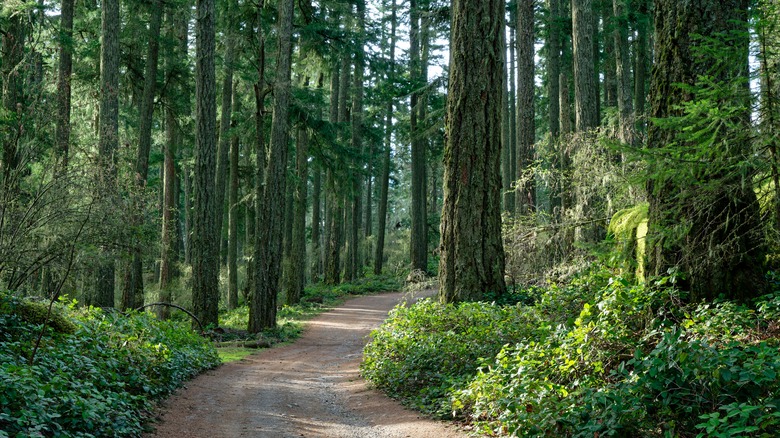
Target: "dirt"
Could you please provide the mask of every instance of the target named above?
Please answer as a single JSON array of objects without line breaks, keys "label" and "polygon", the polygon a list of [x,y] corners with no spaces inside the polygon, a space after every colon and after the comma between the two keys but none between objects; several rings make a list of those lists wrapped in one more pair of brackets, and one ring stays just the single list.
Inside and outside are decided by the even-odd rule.
[{"label": "dirt", "polygon": [[202,437],[206,438],[263,437],[332,437],[355,438],[379,437],[451,438],[468,436],[453,425],[424,418],[421,414],[405,409],[396,401],[369,387],[359,374],[359,365],[363,347],[371,330],[379,326],[391,308],[402,300],[414,300],[412,296],[398,293],[353,298],[342,305],[309,321],[303,336],[294,343],[258,352],[240,361],[227,364],[198,377],[165,402],[156,432],[147,436],[164,438]]}]

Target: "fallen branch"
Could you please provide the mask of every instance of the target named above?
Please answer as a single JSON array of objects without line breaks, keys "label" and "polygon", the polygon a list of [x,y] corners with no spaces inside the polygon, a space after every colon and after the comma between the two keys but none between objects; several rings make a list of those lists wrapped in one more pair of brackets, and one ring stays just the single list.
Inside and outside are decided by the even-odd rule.
[{"label": "fallen branch", "polygon": [[178,305],[169,303],[161,302],[156,302],[154,303],[146,304],[134,310],[140,311],[146,308],[153,306],[163,306],[172,307],[180,310],[184,312],[190,316],[198,325],[201,333],[205,332],[204,331],[202,324],[198,318],[191,312],[184,308]]}]

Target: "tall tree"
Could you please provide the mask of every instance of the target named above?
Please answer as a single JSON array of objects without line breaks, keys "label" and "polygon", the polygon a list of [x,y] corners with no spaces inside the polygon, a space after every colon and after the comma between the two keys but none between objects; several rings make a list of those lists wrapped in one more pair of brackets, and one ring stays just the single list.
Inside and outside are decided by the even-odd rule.
[{"label": "tall tree", "polygon": [[260,219],[261,226],[257,237],[261,243],[261,251],[255,255],[259,262],[255,279],[257,286],[253,295],[250,311],[249,331],[254,333],[276,325],[276,311],[277,291],[282,253],[284,197],[286,190],[286,181],[287,151],[289,139],[289,111],[291,88],[292,26],[293,16],[293,0],[280,0],[278,4],[278,33],[279,39],[275,81],[274,86],[274,103],[271,130],[271,138]]},{"label": "tall tree", "polygon": [[648,43],[650,15],[648,9],[650,0],[637,0],[637,4],[635,13],[636,21],[636,36],[635,43],[636,65],[634,72],[634,108],[641,128],[644,124],[643,119],[645,111],[645,106],[647,98],[646,87],[646,81],[649,62],[649,45]]},{"label": "tall tree", "polygon": [[25,13],[14,13],[8,19],[8,29],[2,32],[2,97],[3,107],[9,116],[10,120],[2,125],[2,159],[0,163],[0,170],[2,170],[2,186],[0,186],[4,191],[13,192],[17,184],[12,180],[19,164],[18,144],[23,131],[22,125],[24,106],[24,69],[19,68],[23,60],[25,51],[26,29]]},{"label": "tall tree", "polygon": [[[517,27],[518,31],[517,44],[518,78],[517,144],[518,152],[518,169],[523,172],[532,165],[534,158],[535,128],[535,107],[534,103],[535,91],[535,81],[534,18],[534,0],[517,0]],[[521,214],[527,214],[533,211],[535,207],[535,185],[532,178],[517,189],[517,207]]]},{"label": "tall tree", "polygon": [[59,43],[59,64],[57,84],[57,108],[58,116],[56,122],[56,138],[59,164],[62,169],[67,168],[69,157],[71,126],[71,87],[73,56],[73,38],[74,0],[63,0],[61,7]]},{"label": "tall tree", "polygon": [[356,0],[357,15],[356,42],[354,69],[351,118],[351,139],[352,147],[356,157],[354,167],[356,174],[353,179],[352,223],[349,254],[351,255],[349,262],[351,266],[350,270],[356,278],[360,275],[361,267],[363,260],[360,254],[360,247],[362,223],[362,199],[363,193],[362,180],[364,147],[363,142],[363,110],[364,62],[365,58],[363,36],[365,32],[365,0]]},{"label": "tall tree", "polygon": [[234,85],[231,90],[233,94],[232,101],[232,115],[231,127],[232,131],[231,136],[230,145],[228,201],[228,280],[227,309],[235,309],[238,305],[238,218],[240,214],[240,206],[238,198],[239,188],[239,154],[240,142],[239,135],[235,131],[237,124],[236,116],[240,111],[240,99],[237,92],[237,86]]},{"label": "tall tree", "polygon": [[411,94],[410,101],[410,112],[411,162],[411,235],[410,249],[411,253],[411,269],[427,271],[427,228],[425,216],[426,208],[425,174],[426,162],[426,150],[423,135],[418,127],[421,101],[421,94],[419,89],[427,79],[422,77],[421,70],[421,53],[420,12],[417,0],[410,0],[410,75],[414,89]]},{"label": "tall tree", "polygon": [[488,292],[505,293],[504,270],[504,255],[501,232],[500,197],[501,98],[503,82],[502,39],[504,0],[454,0],[452,4],[450,63],[447,109],[447,137],[444,154],[444,202],[441,227],[440,295],[441,301],[450,302],[478,299]]},{"label": "tall tree", "polygon": [[[340,196],[338,188],[339,184],[336,179],[333,168],[327,168],[326,183],[328,192],[326,222],[326,245],[324,265],[325,274],[324,278],[326,284],[334,285],[340,283],[341,218],[343,214],[343,201]],[[336,59],[332,65],[330,84],[330,102],[329,121],[335,125],[339,120],[339,103],[341,92],[341,67],[340,60]]]},{"label": "tall tree", "polygon": [[194,181],[194,213],[192,235],[192,275],[193,281],[192,304],[194,313],[204,325],[218,325],[218,303],[219,299],[218,280],[219,256],[219,232],[217,228],[215,211],[221,207],[216,205],[215,183],[216,161],[216,90],[215,67],[215,0],[196,0],[196,66],[195,70],[196,86],[196,140]]},{"label": "tall tree", "polygon": [[572,0],[573,47],[575,95],[575,125],[577,131],[582,132],[597,127],[599,123],[598,96],[594,63],[595,56],[594,49],[594,24],[595,20],[593,4],[593,0]]},{"label": "tall tree", "polygon": [[223,20],[225,24],[225,47],[224,70],[221,91],[221,109],[219,137],[216,168],[215,191],[216,210],[214,211],[218,242],[222,242],[222,234],[225,212],[224,204],[230,163],[231,136],[230,131],[232,115],[233,79],[236,54],[236,35],[237,20],[235,16],[236,0],[228,0]]},{"label": "tall tree", "polygon": [[625,0],[613,0],[614,24],[614,45],[617,56],[616,63],[617,89],[617,99],[619,118],[619,133],[618,138],[622,143],[634,145],[634,128],[633,99],[634,95],[631,83],[631,62],[629,54],[628,27],[628,12]]},{"label": "tall tree", "polygon": [[[390,168],[392,145],[393,117],[394,106],[392,95],[387,103],[384,139],[384,153],[380,178],[380,195],[378,216],[377,239],[377,244],[375,249],[374,264],[374,273],[377,275],[381,274],[384,260],[384,251],[388,204],[389,190]],[[387,74],[387,81],[394,81],[396,35],[397,29],[397,12],[395,0],[391,0],[390,7],[390,24],[391,28],[388,52],[389,56],[389,68]]]},{"label": "tall tree", "polygon": [[[133,220],[134,226],[139,227],[143,224],[144,210],[143,193],[146,188],[149,166],[149,157],[152,140],[152,128],[159,56],[159,45],[163,12],[162,2],[155,0],[150,5],[150,15],[148,45],[144,77],[144,88],[140,107],[139,136],[135,171],[136,185],[138,191]],[[134,244],[132,250],[132,260],[129,284],[125,285],[122,296],[121,309],[125,310],[142,306],[144,297],[143,272],[143,253],[141,244]]]},{"label": "tall tree", "polygon": [[[687,276],[680,286],[689,290],[691,300],[714,299],[721,293],[730,298],[745,299],[762,292],[763,276],[763,246],[758,204],[752,185],[749,165],[743,165],[752,153],[749,136],[750,106],[747,77],[749,36],[747,22],[748,0],[700,0],[688,2],[658,0],[655,4],[655,62],[651,82],[651,118],[655,121],[648,129],[648,148],[653,151],[654,160],[650,162],[652,179],[648,182],[649,214],[648,246],[646,268],[650,275],[666,275],[670,268],[677,267]],[[729,111],[728,123],[718,123],[708,114],[700,116],[686,104],[697,98],[699,105],[714,101],[719,109],[714,117],[723,117],[720,108]],[[701,137],[684,136],[691,128],[708,137],[707,145],[702,144]],[[674,123],[683,119],[689,128],[685,130]],[[721,45],[702,48],[713,41],[721,41]]]},{"label": "tall tree", "polygon": [[[171,84],[167,87],[165,113],[165,127],[166,137],[163,151],[164,157],[163,200],[161,242],[161,257],[159,281],[160,301],[171,302],[173,298],[171,284],[175,273],[177,222],[178,211],[177,190],[178,173],[176,167],[176,153],[181,141],[181,128],[177,116],[186,114],[189,98],[182,80],[187,78],[186,60],[188,24],[190,15],[188,7],[179,12],[170,8],[167,13],[166,33],[171,44],[165,52],[166,83]],[[159,306],[158,315],[162,320],[168,317],[170,309],[166,306]],[[185,192],[185,200],[190,198]]]},{"label": "tall tree", "polygon": [[[110,194],[115,191],[117,171],[116,164],[116,152],[118,148],[118,122],[119,104],[118,100],[119,84],[119,39],[120,17],[119,0],[105,0],[102,7],[101,52],[100,75],[99,157],[99,161],[102,189]],[[98,268],[98,274],[94,304],[101,307],[114,307],[115,277],[115,262],[112,254],[104,250],[104,258]],[[111,201],[106,201],[107,206],[113,205]]]}]

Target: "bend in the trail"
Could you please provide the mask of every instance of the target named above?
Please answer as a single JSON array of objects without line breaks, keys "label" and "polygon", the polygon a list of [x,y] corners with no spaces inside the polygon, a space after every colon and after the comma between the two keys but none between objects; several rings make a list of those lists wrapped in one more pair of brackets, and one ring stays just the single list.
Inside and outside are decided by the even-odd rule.
[{"label": "bend in the trail", "polygon": [[261,351],[240,361],[224,365],[197,378],[168,401],[156,433],[149,436],[162,438],[183,437],[225,438],[242,437],[340,437],[349,438],[380,437],[450,438],[467,436],[451,425],[422,418],[420,414],[404,409],[399,403],[368,387],[359,374],[359,365],[363,347],[371,330],[379,326],[391,308],[403,299],[416,299],[400,292],[351,299],[344,304],[309,321],[302,337],[292,344]]}]

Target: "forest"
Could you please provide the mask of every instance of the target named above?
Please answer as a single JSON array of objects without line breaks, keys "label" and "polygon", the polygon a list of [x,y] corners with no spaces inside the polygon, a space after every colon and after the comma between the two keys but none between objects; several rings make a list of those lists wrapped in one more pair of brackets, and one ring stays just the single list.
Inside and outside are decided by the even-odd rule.
[{"label": "forest", "polygon": [[[300,322],[349,294],[436,289],[436,298],[394,308],[364,350],[360,373],[375,387],[432,417],[456,421],[486,436],[778,436],[780,432],[780,151],[780,3],[776,0],[296,0],[4,0],[0,9],[0,436],[136,436],[145,430],[150,407],[194,376],[221,363],[212,341],[227,333],[266,346],[300,336]],[[89,374],[101,377],[80,390]]]}]

